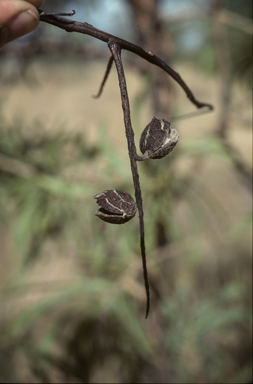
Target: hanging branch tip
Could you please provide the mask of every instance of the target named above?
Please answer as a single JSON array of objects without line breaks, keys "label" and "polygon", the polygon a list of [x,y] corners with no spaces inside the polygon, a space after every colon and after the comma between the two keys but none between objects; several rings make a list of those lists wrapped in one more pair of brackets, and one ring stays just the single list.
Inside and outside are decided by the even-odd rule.
[{"label": "hanging branch tip", "polygon": [[42,16],[51,16],[55,17],[60,16],[71,16],[75,15],[76,11],[75,13],[75,10],[72,10],[72,13],[54,13],[46,12],[41,9],[38,9],[39,15]]}]

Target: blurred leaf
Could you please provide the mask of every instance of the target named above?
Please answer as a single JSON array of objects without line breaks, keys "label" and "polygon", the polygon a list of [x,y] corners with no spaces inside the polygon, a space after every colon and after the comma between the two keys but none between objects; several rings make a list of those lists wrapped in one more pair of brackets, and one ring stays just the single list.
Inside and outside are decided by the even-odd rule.
[{"label": "blurred leaf", "polygon": [[203,156],[211,158],[213,157],[218,159],[224,161],[231,163],[231,159],[227,152],[224,148],[221,141],[218,137],[213,135],[214,136],[208,136],[196,138],[189,138],[185,139],[180,148],[184,155],[194,157]]},{"label": "blurred leaf", "polygon": [[[7,333],[13,335],[24,334],[32,327],[34,322],[42,315],[44,316],[55,307],[70,302],[76,297],[84,295],[82,301],[83,311],[86,303],[90,301],[90,313],[92,312],[97,313],[99,310],[97,305],[106,292],[108,294],[111,290],[111,284],[106,279],[98,278],[91,278],[86,277],[79,281],[74,286],[65,288],[63,291],[41,300],[30,308],[21,310],[21,312],[11,324],[9,324]],[[77,305],[80,306],[80,300]]]}]

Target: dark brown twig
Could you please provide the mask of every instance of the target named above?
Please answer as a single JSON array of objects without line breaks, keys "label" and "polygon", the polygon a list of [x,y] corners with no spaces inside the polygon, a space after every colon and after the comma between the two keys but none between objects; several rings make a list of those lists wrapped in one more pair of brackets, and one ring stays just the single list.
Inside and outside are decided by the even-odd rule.
[{"label": "dark brown twig", "polygon": [[136,160],[136,149],[134,139],[134,132],[132,128],[131,120],[130,115],[130,108],[125,77],[124,70],[121,58],[121,51],[120,47],[118,43],[112,40],[107,43],[112,53],[112,56],[115,62],[116,67],[118,75],[119,85],[121,94],[122,106],[124,116],[125,130],[126,135],[128,144],[128,148],[132,173],[135,191],[136,203],[138,208],[139,214],[140,242],[142,259],[144,280],[145,284],[146,294],[147,299],[146,310],[146,319],[149,313],[150,301],[148,275],[146,261],[145,243],[144,230],[144,219],[142,199],[138,170]]},{"label": "dark brown twig", "polygon": [[92,97],[95,98],[99,98],[103,90],[105,84],[110,72],[112,66],[113,60],[114,62],[113,56],[111,56],[108,62],[105,74],[99,90],[98,94]]},{"label": "dark brown twig", "polygon": [[154,65],[158,66],[166,72],[182,87],[190,101],[198,108],[207,107],[211,110],[214,108],[211,104],[199,101],[195,97],[189,88],[178,73],[174,70],[161,59],[148,49],[145,49],[132,43],[120,38],[100,30],[85,22],[83,23],[75,21],[70,20],[53,14],[47,13],[40,9],[38,9],[40,16],[40,20],[58,27],[68,32],[76,32],[86,34],[105,42],[106,42],[108,45],[109,41],[113,41],[119,45],[121,49],[127,50],[141,57],[149,62]]},{"label": "dark brown twig", "polygon": [[[56,13],[46,12],[40,9],[38,9],[40,16],[49,16],[53,17],[57,16],[55,17],[62,16],[71,16],[75,15],[75,9],[74,11],[73,9],[71,13]],[[72,22],[72,21],[73,20],[69,21]]]},{"label": "dark brown twig", "polygon": [[134,133],[131,122],[129,101],[124,70],[121,58],[121,50],[124,49],[136,54],[151,63],[159,67],[169,74],[183,89],[190,100],[197,108],[207,107],[210,110],[214,109],[211,104],[198,101],[177,72],[176,72],[162,60],[152,52],[148,50],[112,35],[95,28],[86,22],[82,23],[66,19],[60,16],[64,14],[53,14],[47,13],[39,9],[40,20],[61,28],[68,32],[78,32],[92,36],[107,43],[112,55],[109,60],[105,74],[97,96],[98,98],[102,91],[111,69],[114,60],[117,70],[124,118],[125,132],[127,139],[130,162],[135,192],[136,202],[139,214],[140,243],[144,278],[146,293],[146,319],[149,313],[150,301],[148,275],[146,259],[144,225],[144,218],[142,196],[137,165],[137,161],[142,161],[144,157],[140,158],[137,154],[134,138]]}]

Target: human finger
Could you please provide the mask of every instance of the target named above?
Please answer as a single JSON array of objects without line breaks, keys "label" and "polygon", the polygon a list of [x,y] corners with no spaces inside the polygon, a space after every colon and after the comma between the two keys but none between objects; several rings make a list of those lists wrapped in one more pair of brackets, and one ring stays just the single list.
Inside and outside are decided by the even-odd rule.
[{"label": "human finger", "polygon": [[31,32],[38,26],[39,22],[39,16],[38,12],[36,8],[33,4],[40,6],[43,1],[35,0],[31,0],[27,1],[21,0],[0,0],[0,47],[11,41]]}]

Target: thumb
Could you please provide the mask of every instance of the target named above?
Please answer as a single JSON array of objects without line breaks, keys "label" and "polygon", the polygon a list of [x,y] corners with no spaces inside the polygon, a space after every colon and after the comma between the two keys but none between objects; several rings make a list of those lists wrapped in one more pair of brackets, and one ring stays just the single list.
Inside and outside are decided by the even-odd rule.
[{"label": "thumb", "polygon": [[29,3],[25,1],[21,0],[17,0],[11,1],[0,1],[0,47],[11,41],[31,32],[38,26],[39,22],[39,15],[35,7]]}]

